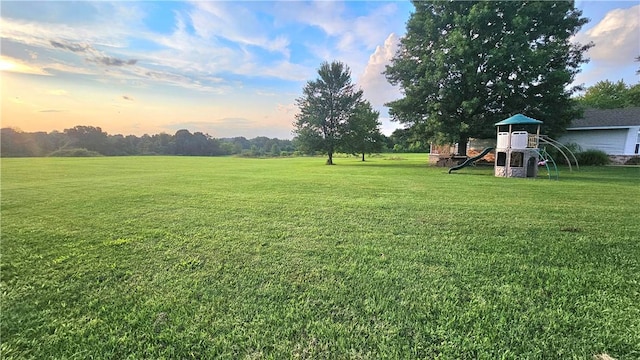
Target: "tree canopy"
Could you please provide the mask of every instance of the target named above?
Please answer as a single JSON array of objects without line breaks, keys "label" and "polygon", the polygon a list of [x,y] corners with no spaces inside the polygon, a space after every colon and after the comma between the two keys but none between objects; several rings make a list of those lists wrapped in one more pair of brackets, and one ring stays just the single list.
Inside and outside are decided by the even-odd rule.
[{"label": "tree canopy", "polygon": [[[363,104],[362,90],[356,89],[351,80],[351,75],[349,67],[341,62],[335,61],[331,63],[326,62],[322,63],[318,71],[319,76],[316,80],[308,81],[303,90],[303,95],[295,101],[301,111],[296,115],[295,130],[297,145],[307,151],[322,151],[328,155],[327,164],[333,165],[333,154],[339,149],[345,146],[345,142],[349,139],[353,140],[354,133],[349,134],[349,123],[361,118],[356,114],[357,108]],[[351,127],[352,131],[356,127]]]},{"label": "tree canopy", "polygon": [[163,133],[151,135],[145,134],[140,137],[133,135],[111,135],[104,132],[99,127],[85,126],[80,125],[60,132],[23,132],[17,129],[7,128],[0,129],[0,156],[5,157],[71,156],[93,156],[100,155],[113,156],[136,155],[171,155],[204,156],[238,155],[247,156],[271,156],[292,155],[295,150],[292,140],[281,140],[276,138],[258,137],[250,140],[242,137],[215,139],[207,134],[199,132],[192,133],[185,129],[178,130],[174,135]]},{"label": "tree canopy", "polygon": [[584,94],[577,98],[578,102],[585,107],[604,109],[610,109],[636,106],[640,106],[640,84],[630,86],[625,84],[623,80],[614,83],[608,80],[598,82],[592,86],[587,88]]},{"label": "tree canopy", "polygon": [[362,154],[362,161],[365,161],[365,154],[369,153],[380,152],[383,148],[385,144],[385,139],[379,128],[381,124],[378,120],[379,118],[379,112],[375,111],[367,100],[357,104],[347,123],[343,137],[342,146],[339,148],[346,153],[357,154]]},{"label": "tree canopy", "polygon": [[574,44],[569,40],[587,21],[575,7],[573,1],[537,2],[502,1],[493,2],[477,1],[413,1],[415,9],[407,24],[407,34],[401,39],[399,49],[384,72],[389,82],[402,88],[404,97],[388,104],[392,118],[425,133],[427,138],[438,143],[460,142],[459,152],[466,152],[466,143],[469,137],[492,137],[495,130],[493,124],[516,113],[524,113],[545,122],[543,130],[552,135],[563,131],[573,118],[580,116],[580,110],[570,96],[578,89],[569,87],[579,70],[579,66],[586,61],[582,54],[593,45]]}]

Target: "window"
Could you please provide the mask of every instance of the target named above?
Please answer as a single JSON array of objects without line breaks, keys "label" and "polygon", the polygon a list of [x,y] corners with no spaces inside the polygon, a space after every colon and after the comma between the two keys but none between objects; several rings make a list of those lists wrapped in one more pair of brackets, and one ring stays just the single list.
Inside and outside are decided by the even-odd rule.
[{"label": "window", "polygon": [[503,166],[503,168],[506,164],[506,153],[504,152],[498,152],[497,154],[496,165],[499,166]]},{"label": "window", "polygon": [[510,158],[510,167],[523,167],[523,159],[524,155],[523,152],[512,152]]}]

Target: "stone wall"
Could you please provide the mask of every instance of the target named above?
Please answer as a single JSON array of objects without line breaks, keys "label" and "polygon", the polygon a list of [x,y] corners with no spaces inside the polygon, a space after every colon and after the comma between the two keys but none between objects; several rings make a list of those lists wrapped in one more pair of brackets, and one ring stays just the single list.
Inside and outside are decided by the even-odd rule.
[{"label": "stone wall", "polygon": [[631,158],[639,156],[640,155],[609,155],[609,158],[611,162],[611,164],[616,165],[622,165]]}]

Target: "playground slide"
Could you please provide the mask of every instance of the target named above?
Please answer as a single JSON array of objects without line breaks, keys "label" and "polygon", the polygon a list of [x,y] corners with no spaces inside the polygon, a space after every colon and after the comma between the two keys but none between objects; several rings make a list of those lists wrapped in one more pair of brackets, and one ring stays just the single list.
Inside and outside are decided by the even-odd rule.
[{"label": "playground slide", "polygon": [[483,150],[479,155],[473,157],[466,160],[462,163],[456,166],[450,168],[448,172],[449,174],[454,170],[458,170],[468,166],[472,164],[476,161],[482,158],[493,149],[492,147],[488,147]]}]

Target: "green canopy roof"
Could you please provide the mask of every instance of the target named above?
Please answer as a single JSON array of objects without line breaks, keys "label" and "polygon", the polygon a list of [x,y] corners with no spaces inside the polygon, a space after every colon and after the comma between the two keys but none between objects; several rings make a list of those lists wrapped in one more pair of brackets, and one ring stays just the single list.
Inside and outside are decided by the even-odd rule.
[{"label": "green canopy roof", "polygon": [[513,116],[494,124],[495,126],[504,125],[526,124],[542,124],[543,122],[526,116],[521,114],[517,114]]}]

